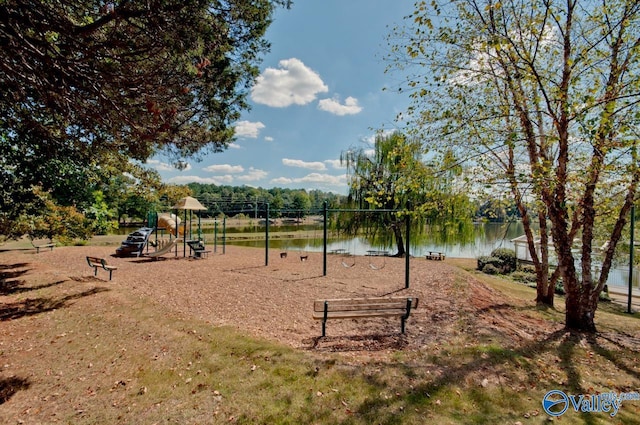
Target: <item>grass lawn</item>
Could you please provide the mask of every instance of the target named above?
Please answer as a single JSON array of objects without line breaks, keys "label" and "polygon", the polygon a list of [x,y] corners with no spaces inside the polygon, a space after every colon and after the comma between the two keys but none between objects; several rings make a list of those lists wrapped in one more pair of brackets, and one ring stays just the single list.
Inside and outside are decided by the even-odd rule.
[{"label": "grass lawn", "polygon": [[[640,392],[640,314],[626,315],[622,306],[603,303],[597,313],[598,336],[574,335],[559,331],[522,346],[496,336],[469,334],[464,316],[457,317],[455,329],[446,343],[435,343],[416,350],[323,353],[289,348],[276,342],[252,339],[229,327],[213,327],[205,322],[180,317],[124,290],[87,289],[87,282],[56,283],[39,276],[15,276],[1,266],[3,291],[0,303],[0,423],[147,424],[198,424],[221,423],[250,424],[475,424],[640,424],[640,401],[625,401],[616,415],[569,410],[558,418],[549,417],[542,408],[542,399],[548,391],[557,389],[572,395],[592,395],[603,392],[628,393]],[[536,296],[532,288],[473,272],[473,262],[449,260],[458,267],[460,286],[471,274],[503,294],[530,301]],[[556,309],[523,308],[523,313],[539,321],[563,322],[563,298],[558,296]],[[22,285],[9,291],[8,282],[21,277]],[[498,298],[495,309],[497,318],[501,304]]]}]

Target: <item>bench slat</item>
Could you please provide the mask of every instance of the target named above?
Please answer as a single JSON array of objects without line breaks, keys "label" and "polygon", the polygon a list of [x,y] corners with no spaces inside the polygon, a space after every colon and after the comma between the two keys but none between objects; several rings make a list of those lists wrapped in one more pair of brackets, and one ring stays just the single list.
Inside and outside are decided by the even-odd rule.
[{"label": "bench slat", "polygon": [[[324,304],[326,300],[328,303],[328,311],[352,310],[365,309],[398,308],[405,310],[406,308],[407,298],[396,298],[371,298],[349,299],[338,299],[316,300],[314,302],[314,311],[324,311]],[[413,298],[411,307],[412,309],[417,308],[418,300],[417,298]]]},{"label": "bench slat", "polygon": [[[340,311],[328,312],[327,319],[343,319],[354,318],[377,317],[400,317],[406,315],[406,308],[404,309],[380,310],[366,311],[368,310],[358,311]],[[313,316],[314,319],[319,320],[324,320],[324,312],[316,312]]]},{"label": "bench slat", "polygon": [[326,336],[326,322],[330,319],[347,319],[381,317],[397,317],[401,319],[401,330],[404,335],[405,322],[412,310],[418,307],[418,299],[413,297],[395,297],[391,298],[363,298],[315,300],[314,307],[313,318],[317,320],[322,320],[322,337]]}]

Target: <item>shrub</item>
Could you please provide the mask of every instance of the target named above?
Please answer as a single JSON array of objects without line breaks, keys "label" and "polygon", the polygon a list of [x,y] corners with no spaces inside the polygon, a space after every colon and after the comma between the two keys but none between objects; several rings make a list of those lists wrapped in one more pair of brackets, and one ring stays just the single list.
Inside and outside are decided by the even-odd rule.
[{"label": "shrub", "polygon": [[512,279],[519,282],[528,283],[535,283],[537,282],[537,278],[536,274],[529,271],[523,270],[519,270],[521,271],[516,271],[511,274]]},{"label": "shrub", "polygon": [[486,265],[490,264],[491,265],[500,270],[502,267],[502,262],[499,258],[490,256],[482,256],[477,259],[477,268],[478,270],[483,271]]},{"label": "shrub", "polygon": [[483,267],[482,271],[487,274],[493,275],[498,274],[500,274],[500,269],[496,267],[492,264],[487,264]]},{"label": "shrub", "polygon": [[497,248],[492,251],[491,257],[499,258],[501,261],[501,265],[502,273],[511,273],[517,269],[517,259],[515,251],[513,249],[505,248]]}]

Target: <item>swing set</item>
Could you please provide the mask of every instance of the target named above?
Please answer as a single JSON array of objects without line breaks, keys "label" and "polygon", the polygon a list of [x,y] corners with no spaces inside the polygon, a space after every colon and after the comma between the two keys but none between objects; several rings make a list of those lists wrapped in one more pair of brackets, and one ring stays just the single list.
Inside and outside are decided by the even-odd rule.
[{"label": "swing set", "polygon": [[[328,213],[361,212],[377,213],[386,212],[398,212],[401,210],[381,209],[377,210],[357,209],[329,209],[325,200],[323,209],[321,210],[323,217],[323,276],[327,275],[328,218]],[[373,250],[367,251],[369,267],[373,270],[382,270],[386,265],[386,261],[384,257],[388,256],[388,251]],[[409,288],[410,276],[410,217],[407,213],[405,220],[406,229],[405,262],[405,288]],[[344,268],[353,268],[356,264],[356,256],[353,256],[345,249],[332,250],[333,253],[341,252],[341,263]],[[269,265],[269,205],[267,202],[266,208],[265,247],[265,266]],[[301,261],[305,261],[309,256],[300,255]],[[374,257],[383,257],[381,261],[374,261]],[[282,259],[286,257],[286,251],[280,254]],[[352,256],[352,260],[347,259]]]}]

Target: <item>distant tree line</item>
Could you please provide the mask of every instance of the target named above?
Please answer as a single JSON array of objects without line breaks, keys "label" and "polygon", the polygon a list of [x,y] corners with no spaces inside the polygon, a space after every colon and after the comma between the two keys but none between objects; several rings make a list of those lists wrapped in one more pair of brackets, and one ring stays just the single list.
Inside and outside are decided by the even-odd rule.
[{"label": "distant tree line", "polygon": [[318,213],[324,206],[325,201],[330,208],[338,208],[346,202],[346,196],[318,190],[275,188],[268,189],[245,186],[235,186],[195,183],[191,183],[187,185],[193,196],[209,209],[201,216],[215,216],[221,213],[228,216],[234,216],[238,214],[242,214],[252,217],[264,218],[266,214],[266,207],[268,203],[270,217],[287,217],[296,218]]}]

